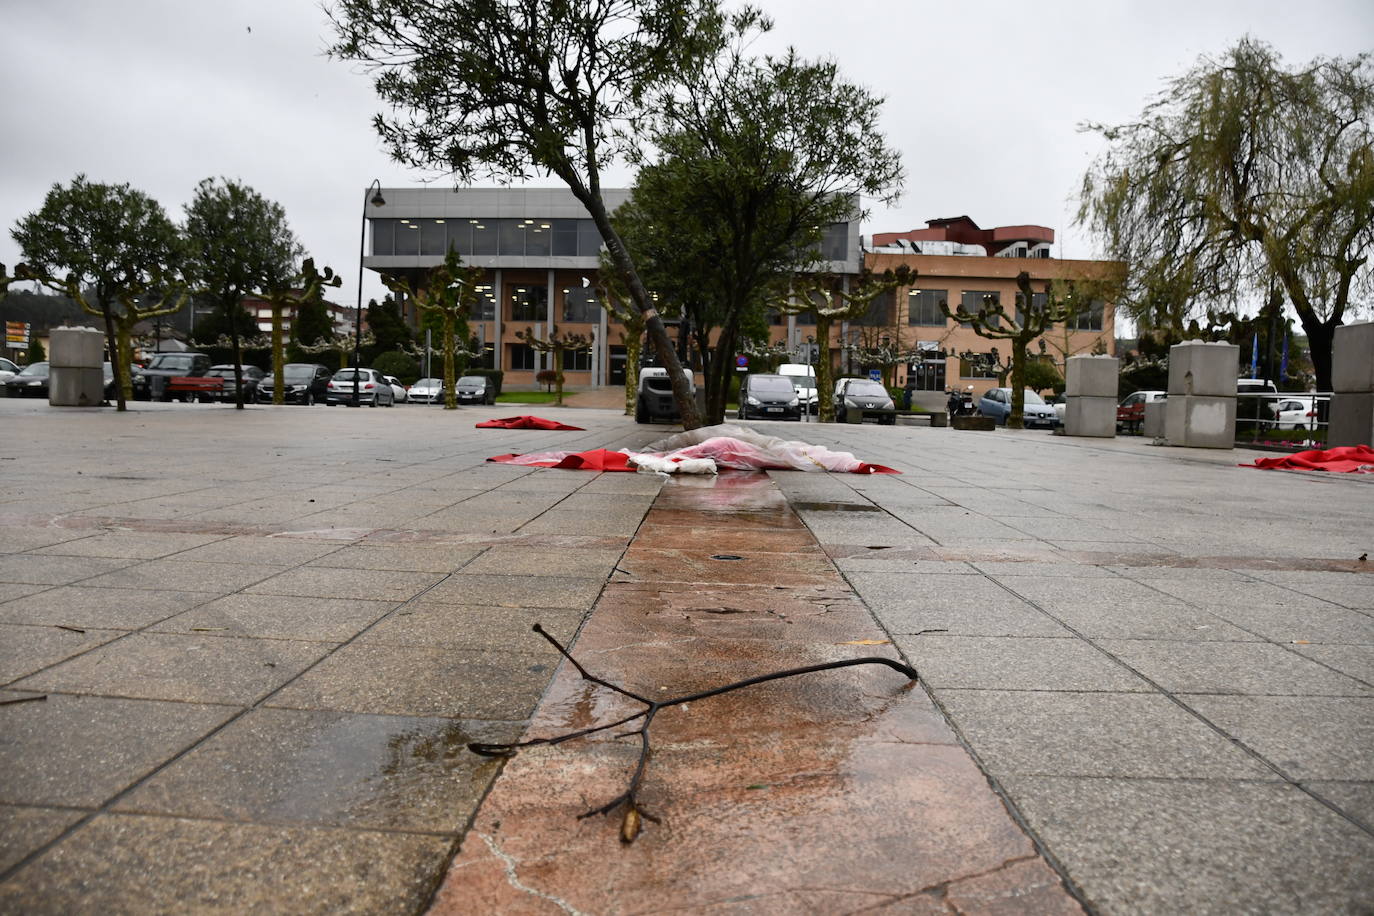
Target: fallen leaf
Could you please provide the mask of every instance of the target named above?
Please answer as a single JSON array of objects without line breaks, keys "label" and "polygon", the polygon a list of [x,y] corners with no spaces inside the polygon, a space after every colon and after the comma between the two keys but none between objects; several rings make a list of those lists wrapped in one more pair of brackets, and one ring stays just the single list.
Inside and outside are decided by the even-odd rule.
[{"label": "fallen leaf", "polygon": [[1312,644],[1307,640],[1293,640],[1291,644],[1298,645],[1305,645]]},{"label": "fallen leaf", "polygon": [[641,826],[641,820],[639,811],[632,804],[627,807],[622,823],[620,833],[620,839],[622,843],[629,844],[633,842],[640,832]]},{"label": "fallen leaf", "polygon": [[746,789],[751,790],[756,790],[769,788],[769,784],[752,784],[745,787]]},{"label": "fallen leaf", "polygon": [[886,639],[864,639],[839,643],[838,645],[881,645],[890,644],[890,640]]}]

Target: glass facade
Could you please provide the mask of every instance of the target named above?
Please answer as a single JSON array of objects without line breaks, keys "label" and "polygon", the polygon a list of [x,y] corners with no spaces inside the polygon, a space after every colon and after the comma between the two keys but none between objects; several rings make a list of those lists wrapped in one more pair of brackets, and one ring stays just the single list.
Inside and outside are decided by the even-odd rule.
[{"label": "glass facade", "polygon": [[848,252],[848,222],[830,223],[824,231],[822,238],[822,257],[827,260],[836,261],[842,261],[846,259]]},{"label": "glass facade", "polygon": [[527,344],[508,344],[508,355],[507,368],[514,370],[534,370],[536,366],[536,352]]},{"label": "glass facade", "polygon": [[[978,290],[964,290],[961,295],[961,306],[964,311],[974,316],[985,306],[985,299],[990,297],[993,304],[1000,304],[1000,294],[994,291]],[[961,322],[962,327],[971,327],[971,322]]]},{"label": "glass facade", "polygon": [[916,289],[908,292],[908,323],[914,326],[945,326],[946,320],[940,308],[940,302],[948,302],[948,289]]},{"label": "glass facade", "polygon": [[1070,320],[1070,327],[1075,330],[1084,331],[1101,331],[1103,327],[1105,310],[1105,303],[1101,300],[1093,300],[1087,309]]},{"label": "glass facade", "polygon": [[506,287],[509,291],[510,307],[509,320],[518,322],[522,321],[531,322],[547,321],[548,317],[547,287],[540,285],[513,285]]},{"label": "glass facade", "polygon": [[370,219],[372,234],[371,256],[416,255],[443,257],[451,247],[464,257],[472,255],[550,257],[597,257],[602,247],[600,234],[591,219],[532,219],[512,218],[418,219]]},{"label": "glass facade", "polygon": [[563,303],[562,318],[563,322],[582,323],[595,323],[599,321],[602,310],[594,289],[588,288],[570,288],[563,290]]}]

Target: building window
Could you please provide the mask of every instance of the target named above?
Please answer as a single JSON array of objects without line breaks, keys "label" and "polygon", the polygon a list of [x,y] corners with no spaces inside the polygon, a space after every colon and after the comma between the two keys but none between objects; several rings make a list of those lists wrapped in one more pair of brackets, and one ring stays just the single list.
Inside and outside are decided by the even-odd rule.
[{"label": "building window", "polygon": [[961,378],[968,379],[996,379],[998,375],[995,362],[990,354],[966,354],[971,358],[960,357],[961,373]]},{"label": "building window", "polygon": [[1071,329],[1081,331],[1103,331],[1105,308],[1105,303],[1101,300],[1093,300],[1087,308],[1071,318],[1069,324]]},{"label": "building window", "polygon": [[504,256],[525,256],[525,237],[523,220],[512,218],[502,218],[496,220],[498,247],[497,254]]},{"label": "building window", "polygon": [[895,306],[895,292],[890,290],[876,296],[870,301],[866,313],[854,322],[857,326],[868,327],[888,327],[894,323],[892,313]]},{"label": "building window", "polygon": [[494,288],[488,284],[481,284],[476,287],[477,297],[472,306],[471,318],[480,321],[491,321],[496,319],[496,298]]},{"label": "building window", "polygon": [[509,321],[544,321],[548,319],[546,287],[530,285],[515,285],[508,287],[510,293],[511,307]]},{"label": "building window", "polygon": [[509,358],[507,362],[508,368],[515,370],[526,370],[531,371],[535,370],[537,362],[537,355],[533,348],[525,344],[509,344]]},{"label": "building window", "polygon": [[578,255],[578,220],[568,219],[555,219],[550,221],[552,236],[552,254],[557,257]]},{"label": "building window", "polygon": [[942,327],[947,323],[939,304],[948,302],[948,290],[940,289],[919,289],[908,292],[908,320],[910,325],[933,326]]},{"label": "building window", "polygon": [[[985,305],[985,300],[990,298],[994,306],[1000,303],[1000,294],[994,291],[978,290],[964,290],[961,295],[961,308],[966,312],[975,316]],[[961,322],[962,327],[972,327],[971,322]]]},{"label": "building window", "polygon": [[591,371],[592,356],[590,347],[584,347],[574,350],[562,350],[563,371]]},{"label": "building window", "polygon": [[600,302],[592,288],[571,288],[563,290],[563,321],[573,323],[594,323],[599,321],[601,311]]},{"label": "building window", "polygon": [[400,256],[407,256],[418,255],[420,251],[420,227],[418,222],[406,219],[400,219],[397,224],[395,232],[395,247],[394,254]]},{"label": "building window", "polygon": [[498,248],[498,235],[495,219],[468,219],[471,241],[471,254],[476,255],[492,256],[497,254]]},{"label": "building window", "polygon": [[846,260],[848,253],[848,244],[849,224],[844,222],[830,224],[825,228],[822,238],[822,259],[832,261],[841,261]]},{"label": "building window", "polygon": [[434,219],[415,220],[420,226],[420,251],[421,255],[443,257],[446,253],[446,225],[444,220]]},{"label": "building window", "polygon": [[394,242],[395,226],[398,221],[394,219],[370,219],[372,235],[372,256],[389,256],[395,254]]},{"label": "building window", "polygon": [[469,358],[468,366],[472,368],[495,369],[495,344],[488,343],[480,346],[478,353]]},{"label": "building window", "polygon": [[[1032,313],[1043,313],[1047,306],[1048,298],[1046,293],[1032,293]],[[1026,327],[1028,318],[1024,308],[1024,300],[1022,295],[1017,293],[1016,321],[1021,328]]]},{"label": "building window", "polygon": [[552,225],[550,221],[545,219],[523,220],[525,239],[525,256],[546,257],[550,255],[552,244]]},{"label": "building window", "polygon": [[577,254],[581,257],[597,257],[601,250],[603,242],[600,233],[593,220],[589,219],[576,220],[578,233]]}]

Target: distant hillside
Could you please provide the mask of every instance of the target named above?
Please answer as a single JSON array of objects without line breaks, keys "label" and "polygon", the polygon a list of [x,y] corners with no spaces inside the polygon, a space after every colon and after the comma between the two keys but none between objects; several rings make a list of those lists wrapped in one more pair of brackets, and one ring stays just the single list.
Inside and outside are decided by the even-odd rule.
[{"label": "distant hillside", "polygon": [[69,321],[74,325],[91,324],[97,319],[84,313],[78,304],[64,296],[11,289],[7,297],[0,301],[0,320],[30,322],[36,332],[42,332],[54,327],[58,327]]}]

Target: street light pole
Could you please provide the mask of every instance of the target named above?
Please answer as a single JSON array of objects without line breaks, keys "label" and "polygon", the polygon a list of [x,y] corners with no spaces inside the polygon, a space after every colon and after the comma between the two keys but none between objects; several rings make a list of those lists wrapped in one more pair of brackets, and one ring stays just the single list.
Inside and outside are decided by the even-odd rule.
[{"label": "street light pole", "polygon": [[352,365],[354,372],[354,388],[350,406],[360,407],[360,344],[362,313],[362,287],[364,267],[363,263],[366,232],[366,223],[367,203],[379,207],[386,204],[381,192],[379,179],[374,179],[365,191],[365,199],[360,224],[359,263],[356,313],[355,318],[355,338]]}]

